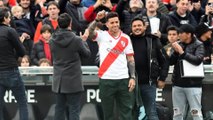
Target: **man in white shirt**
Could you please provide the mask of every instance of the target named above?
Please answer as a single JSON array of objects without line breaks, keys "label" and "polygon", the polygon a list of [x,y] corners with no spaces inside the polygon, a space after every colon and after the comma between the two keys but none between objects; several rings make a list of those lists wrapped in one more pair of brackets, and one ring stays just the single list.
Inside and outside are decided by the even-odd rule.
[{"label": "man in white shirt", "polygon": [[[99,85],[100,89],[100,94],[101,102],[104,114],[104,120],[114,120],[114,110],[115,101],[119,111],[119,118],[122,120],[132,120],[133,97],[133,92],[132,92],[135,87],[135,71],[134,54],[130,38],[120,30],[120,22],[117,13],[111,12],[106,15],[104,10],[97,14],[96,19],[89,27],[90,37],[92,37],[94,41],[97,41],[99,46],[100,62],[100,66],[98,74],[100,81]],[[103,31],[101,30],[95,31],[95,27],[97,26],[98,21],[106,16],[106,25],[109,31]]]}]

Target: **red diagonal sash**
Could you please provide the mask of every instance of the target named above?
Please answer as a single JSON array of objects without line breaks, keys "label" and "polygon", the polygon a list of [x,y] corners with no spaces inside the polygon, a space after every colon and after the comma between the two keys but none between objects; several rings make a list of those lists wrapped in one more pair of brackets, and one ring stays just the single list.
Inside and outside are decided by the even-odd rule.
[{"label": "red diagonal sash", "polygon": [[128,39],[122,36],[121,37],[116,45],[111,50],[105,58],[100,67],[99,70],[98,76],[101,78],[103,75],[112,64],[116,59],[119,55],[120,54],[122,53],[127,46],[128,44]]}]

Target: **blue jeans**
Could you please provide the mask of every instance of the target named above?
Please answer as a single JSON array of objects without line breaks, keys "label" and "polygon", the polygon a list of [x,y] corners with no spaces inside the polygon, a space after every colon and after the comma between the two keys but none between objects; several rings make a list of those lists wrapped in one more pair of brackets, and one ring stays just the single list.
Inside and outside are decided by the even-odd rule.
[{"label": "blue jeans", "polygon": [[172,93],[173,111],[174,111],[173,116],[173,120],[183,120],[185,115],[186,115],[186,106],[187,108],[189,104],[190,110],[190,112],[193,118],[193,120],[203,120],[203,118],[201,108],[201,102],[202,88],[194,87],[186,88],[175,86],[174,85],[172,89]]},{"label": "blue jeans", "polygon": [[146,115],[147,115],[148,120],[159,120],[157,113],[156,106],[156,100],[155,102],[156,96],[156,85],[154,84],[150,86],[149,84],[143,84],[145,85],[141,85],[139,86],[141,91],[140,90],[142,99],[144,106]]},{"label": "blue jeans", "polygon": [[18,68],[14,68],[14,69],[2,71],[0,71],[0,120],[2,120],[3,112],[4,97],[6,89],[7,90],[12,90],[13,94],[14,95],[16,100],[18,104],[19,110],[20,120],[28,120],[27,100],[26,97],[24,84],[21,78]]},{"label": "blue jeans", "polygon": [[68,120],[79,120],[80,111],[80,107],[82,92],[79,92],[75,93],[56,93],[56,100],[55,115],[54,120],[65,120],[66,109],[68,106],[68,111],[69,117],[68,115]]}]

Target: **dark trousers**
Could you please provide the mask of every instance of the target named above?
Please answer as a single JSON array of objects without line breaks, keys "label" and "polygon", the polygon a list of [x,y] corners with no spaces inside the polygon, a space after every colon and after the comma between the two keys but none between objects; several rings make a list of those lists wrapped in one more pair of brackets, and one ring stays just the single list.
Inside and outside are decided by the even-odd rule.
[{"label": "dark trousers", "polygon": [[13,94],[14,95],[16,100],[18,104],[19,110],[20,120],[28,120],[28,116],[27,101],[26,97],[24,84],[21,78],[18,68],[14,68],[14,69],[2,71],[0,71],[0,120],[3,120],[3,109],[4,99],[5,91],[8,90],[12,90]]},{"label": "dark trousers", "polygon": [[68,118],[70,118],[67,120],[79,120],[80,108],[80,104],[81,100],[82,92],[78,92],[76,93],[56,93],[56,102],[55,115],[54,120],[65,120],[65,116],[67,107],[68,107],[68,116],[69,114]]},{"label": "dark trousers", "polygon": [[127,91],[130,89],[128,87],[129,79],[113,80],[111,80],[101,79],[99,84],[100,92],[101,103],[103,110],[104,116],[104,120],[114,120],[114,112],[115,114],[114,108],[115,104],[118,111],[119,119],[122,120],[132,120],[133,115],[132,112],[134,101],[134,94],[135,93]]}]

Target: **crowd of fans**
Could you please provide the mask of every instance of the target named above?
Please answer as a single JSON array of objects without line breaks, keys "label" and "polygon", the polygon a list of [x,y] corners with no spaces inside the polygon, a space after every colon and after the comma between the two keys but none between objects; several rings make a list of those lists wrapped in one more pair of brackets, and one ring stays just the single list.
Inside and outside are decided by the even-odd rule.
[{"label": "crowd of fans", "polygon": [[[121,28],[124,33],[131,34],[131,21],[134,17],[139,15],[146,23],[146,32],[154,35],[160,38],[161,42],[164,46],[168,45],[169,43],[167,36],[167,28],[172,25],[179,27],[184,24],[190,24],[196,27],[199,23],[205,23],[209,26],[213,25],[212,19],[213,9],[213,0],[164,0],[158,1],[158,4],[145,4],[145,0],[54,0],[16,0],[0,0],[0,7],[6,7],[10,8],[12,14],[12,18],[11,27],[14,27],[17,31],[20,37],[20,40],[23,44],[25,46],[27,57],[19,59],[25,61],[28,57],[29,66],[38,66],[42,58],[47,60],[50,66],[52,62],[50,50],[48,42],[50,38],[52,33],[57,29],[58,23],[57,21],[59,14],[66,12],[72,17],[72,31],[78,35],[82,34],[88,26],[95,18],[97,13],[104,10],[106,14],[111,11],[114,11],[118,13],[121,24]],[[88,44],[92,53],[91,58],[86,60],[82,60],[82,65],[95,65],[95,60],[98,49],[97,44],[88,40]],[[212,63],[211,59],[212,53],[212,41],[210,36],[207,41],[203,41],[207,52],[205,58],[209,60],[208,64]],[[98,29],[107,29],[104,25],[105,20],[103,19],[99,22]],[[199,35],[203,32],[201,27],[199,28],[196,34],[199,39]],[[154,18],[158,18],[157,20]]]}]

